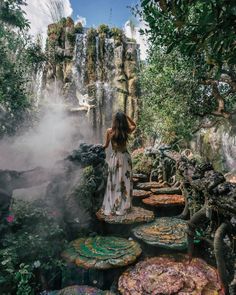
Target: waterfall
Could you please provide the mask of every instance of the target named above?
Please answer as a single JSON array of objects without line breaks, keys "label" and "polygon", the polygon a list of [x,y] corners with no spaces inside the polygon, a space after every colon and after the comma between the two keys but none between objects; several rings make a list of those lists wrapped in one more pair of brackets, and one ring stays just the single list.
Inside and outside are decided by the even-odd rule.
[{"label": "waterfall", "polygon": [[[105,32],[100,29],[90,29],[84,28],[76,32],[74,25],[73,20],[69,18],[62,29],[60,24],[50,24],[48,31],[48,46],[46,54],[48,54],[48,60],[44,73],[44,84],[49,93],[48,97],[50,97],[50,90],[54,82],[54,75],[57,78],[60,95],[65,102],[67,109],[75,115],[82,117],[86,115],[90,123],[94,130],[100,131],[110,125],[112,118],[112,114],[119,109],[127,110],[129,115],[133,116],[137,107],[137,75],[136,70],[138,67],[139,56],[138,55],[139,45],[134,42],[129,42],[122,31],[109,29]],[[55,42],[55,31],[57,31],[57,26],[61,34],[57,36],[59,41]]]},{"label": "waterfall", "polygon": [[230,135],[230,133],[228,132],[226,132],[222,134],[222,144],[223,152],[225,156],[226,163],[230,170],[235,170],[236,172],[236,135]]}]

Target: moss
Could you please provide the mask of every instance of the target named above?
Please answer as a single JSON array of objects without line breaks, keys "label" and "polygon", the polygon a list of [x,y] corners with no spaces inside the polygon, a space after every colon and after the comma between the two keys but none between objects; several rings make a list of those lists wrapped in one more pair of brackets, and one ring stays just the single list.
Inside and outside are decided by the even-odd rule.
[{"label": "moss", "polygon": [[121,45],[122,43],[123,35],[123,31],[121,29],[114,27],[112,29],[111,27],[110,33],[111,31],[111,36],[115,41],[115,45],[116,47]]},{"label": "moss", "polygon": [[72,18],[71,17],[67,17],[66,20],[66,24],[65,22],[66,27],[70,27],[70,28],[74,27],[74,22]]},{"label": "moss", "polygon": [[110,29],[109,26],[105,25],[106,24],[102,24],[98,27],[97,31],[99,35],[106,35],[104,36],[109,37],[110,33]]},{"label": "moss", "polygon": [[136,173],[141,173],[145,174],[150,175],[153,167],[152,163],[152,159],[144,154],[144,150],[142,149],[137,149],[139,150],[135,150],[132,154],[133,172]]},{"label": "moss", "polygon": [[82,34],[83,32],[83,27],[81,23],[79,21],[75,26],[74,28],[75,34]]},{"label": "moss", "polygon": [[123,34],[123,31],[121,29],[114,27],[113,28],[112,27],[110,31],[111,33],[111,37],[115,38],[113,39],[118,39],[122,38]]},{"label": "moss", "polygon": [[76,39],[76,36],[74,30],[73,32],[68,32],[66,33],[66,37],[68,40],[71,46],[74,47]]},{"label": "moss", "polygon": [[94,29],[92,28],[88,30],[87,37],[87,83],[93,82],[96,81],[96,41],[97,31]]}]

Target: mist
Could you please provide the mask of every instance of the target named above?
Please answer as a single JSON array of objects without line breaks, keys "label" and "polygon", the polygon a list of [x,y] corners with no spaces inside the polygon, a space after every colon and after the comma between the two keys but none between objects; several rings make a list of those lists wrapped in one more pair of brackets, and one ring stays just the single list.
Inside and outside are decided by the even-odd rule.
[{"label": "mist", "polygon": [[88,117],[84,113],[80,115],[76,114],[73,115],[67,110],[62,102],[55,102],[53,103],[48,103],[43,106],[39,120],[35,127],[19,136],[7,137],[0,141],[0,169],[17,170],[27,170],[39,166],[47,168],[51,168],[59,160],[64,158],[82,142],[93,141],[92,130],[89,126]]}]

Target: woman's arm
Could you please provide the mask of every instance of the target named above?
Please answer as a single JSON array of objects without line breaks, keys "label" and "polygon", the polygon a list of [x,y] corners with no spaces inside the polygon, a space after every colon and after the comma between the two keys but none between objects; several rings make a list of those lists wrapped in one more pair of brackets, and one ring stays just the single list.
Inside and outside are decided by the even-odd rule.
[{"label": "woman's arm", "polygon": [[112,129],[110,128],[108,129],[107,130],[105,136],[105,142],[103,146],[105,148],[107,148],[109,145],[111,137],[111,133]]},{"label": "woman's arm", "polygon": [[130,132],[133,132],[136,128],[136,124],[127,114],[126,116],[128,121]]}]

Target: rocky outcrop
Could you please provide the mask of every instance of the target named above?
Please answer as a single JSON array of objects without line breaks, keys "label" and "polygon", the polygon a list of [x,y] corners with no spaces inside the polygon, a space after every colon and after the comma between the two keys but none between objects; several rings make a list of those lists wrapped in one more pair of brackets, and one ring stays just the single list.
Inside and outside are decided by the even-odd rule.
[{"label": "rocky outcrop", "polygon": [[94,225],[95,213],[101,207],[106,185],[107,169],[105,162],[105,152],[101,145],[93,145],[81,144],[79,148],[75,150],[68,158],[58,163],[55,169],[57,169],[57,173],[47,187],[45,201],[48,208],[49,212],[65,230],[69,238],[77,237],[82,233],[89,233],[95,230],[93,226]]},{"label": "rocky outcrop", "polygon": [[85,29],[79,24],[75,24],[71,18],[63,19],[59,22],[48,26],[48,34],[46,50],[47,56],[47,62],[44,69],[43,80],[45,92],[43,94],[44,97],[50,97],[50,93],[57,91],[57,95],[62,96],[65,103],[70,111],[77,112],[87,111],[89,115],[89,119],[93,127],[99,130],[103,127],[107,127],[111,123],[112,113],[120,109],[126,112],[133,118],[137,117],[137,103],[139,95],[137,72],[139,65],[139,45],[125,37],[124,33],[120,29],[114,28],[110,29],[107,25],[102,25],[95,29]]}]

